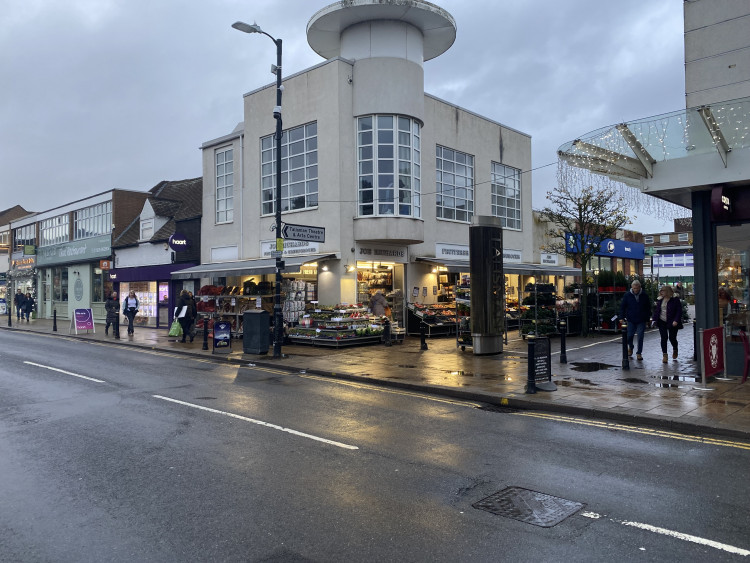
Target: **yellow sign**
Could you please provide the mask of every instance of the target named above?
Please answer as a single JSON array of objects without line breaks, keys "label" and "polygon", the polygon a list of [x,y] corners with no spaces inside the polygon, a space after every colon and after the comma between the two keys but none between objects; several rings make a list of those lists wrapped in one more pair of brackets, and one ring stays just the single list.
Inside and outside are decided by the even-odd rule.
[{"label": "yellow sign", "polygon": [[280,252],[284,250],[284,239],[282,238],[276,238],[276,251],[280,251]]}]

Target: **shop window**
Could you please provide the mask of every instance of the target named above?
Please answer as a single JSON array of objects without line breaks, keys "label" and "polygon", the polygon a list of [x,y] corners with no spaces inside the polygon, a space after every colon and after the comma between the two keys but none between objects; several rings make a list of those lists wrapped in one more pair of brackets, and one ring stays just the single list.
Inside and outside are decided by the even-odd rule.
[{"label": "shop window", "polygon": [[52,293],[53,301],[60,302],[68,302],[68,267],[56,267],[52,269]]},{"label": "shop window", "polygon": [[474,157],[465,153],[437,145],[436,150],[436,217],[464,222],[470,222],[473,216],[474,196]]},{"label": "shop window", "polygon": [[92,276],[92,302],[105,302],[107,298],[112,292],[113,285],[109,278],[108,273],[99,268],[94,268]]},{"label": "shop window", "polygon": [[[284,131],[281,140],[281,212],[313,208],[318,206],[318,148],[317,123],[313,122]],[[261,213],[267,215],[275,213],[276,189],[276,142],[273,134],[261,139]]]},{"label": "shop window", "polygon": [[216,181],[215,204],[216,204],[215,217],[216,223],[225,223],[233,221],[233,150],[230,146],[216,150],[215,157],[215,175]]},{"label": "shop window", "polygon": [[521,170],[493,162],[491,173],[492,215],[501,219],[502,225],[505,228],[521,230],[522,226],[521,217]]},{"label": "shop window", "polygon": [[357,127],[358,167],[358,216],[390,216],[421,217],[421,153],[420,126],[418,122],[407,117],[391,115],[374,115],[359,118]]}]

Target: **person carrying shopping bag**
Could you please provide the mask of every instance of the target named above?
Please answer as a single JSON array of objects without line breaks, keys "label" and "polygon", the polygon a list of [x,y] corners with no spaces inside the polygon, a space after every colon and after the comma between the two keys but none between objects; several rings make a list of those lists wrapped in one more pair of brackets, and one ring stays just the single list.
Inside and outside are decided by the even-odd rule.
[{"label": "person carrying shopping bag", "polygon": [[[193,302],[190,298],[188,290],[183,289],[180,294],[175,307],[174,316],[178,321],[182,329],[182,343],[186,343],[186,337],[193,322],[194,317]],[[194,337],[191,334],[190,341],[192,342]]]}]

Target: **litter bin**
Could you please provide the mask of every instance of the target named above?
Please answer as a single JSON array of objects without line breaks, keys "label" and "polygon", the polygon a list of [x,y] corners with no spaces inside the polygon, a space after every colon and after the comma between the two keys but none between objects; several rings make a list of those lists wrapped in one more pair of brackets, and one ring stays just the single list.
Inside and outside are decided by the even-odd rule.
[{"label": "litter bin", "polygon": [[264,310],[252,310],[243,312],[243,352],[247,354],[267,354],[270,344],[270,316],[268,312]]}]

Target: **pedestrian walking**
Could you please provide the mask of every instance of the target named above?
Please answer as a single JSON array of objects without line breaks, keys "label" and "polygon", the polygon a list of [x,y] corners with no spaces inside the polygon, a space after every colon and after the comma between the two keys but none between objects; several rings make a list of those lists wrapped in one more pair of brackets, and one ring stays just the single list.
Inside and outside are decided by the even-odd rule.
[{"label": "pedestrian walking", "polygon": [[33,311],[34,307],[35,301],[30,292],[27,292],[23,302],[22,309],[21,318],[22,320],[25,314],[26,322],[30,322],[30,316]]},{"label": "pedestrian walking", "polygon": [[377,316],[382,316],[386,314],[386,307],[388,307],[387,301],[381,290],[377,290],[371,298],[369,303],[369,307],[373,314]]},{"label": "pedestrian walking", "polygon": [[112,292],[105,303],[106,316],[105,335],[108,335],[108,331],[111,324],[113,336],[116,340],[120,338],[119,331],[119,323],[120,305],[117,292]]},{"label": "pedestrian walking", "polygon": [[636,353],[637,360],[642,360],[643,341],[646,325],[651,315],[651,304],[647,295],[642,291],[642,287],[640,281],[634,280],[631,285],[631,290],[624,295],[621,304],[619,317],[627,320],[627,336],[628,356],[632,358],[634,346],[634,336],[637,335],[638,339]]},{"label": "pedestrian walking", "polygon": [[134,291],[131,290],[128,295],[124,300],[122,306],[123,313],[128,321],[128,335],[134,335],[134,319],[137,313],[138,313],[139,303]]},{"label": "pedestrian walking", "polygon": [[189,331],[190,340],[192,343],[196,334],[196,326],[198,317],[197,310],[197,305],[196,301],[192,292],[188,291],[188,295],[190,300],[190,304],[192,313],[192,322],[190,326]]},{"label": "pedestrian walking", "polygon": [[19,288],[14,296],[14,304],[16,309],[17,319],[19,321],[21,320],[23,304],[24,300],[25,302],[25,297],[20,288]]},{"label": "pedestrian walking", "polygon": [[652,321],[652,325],[658,326],[661,338],[661,346],[663,354],[663,363],[668,363],[667,339],[672,344],[672,358],[676,360],[678,357],[678,349],[677,332],[682,326],[682,309],[681,300],[674,294],[674,290],[669,286],[665,285],[660,289],[656,307],[653,314]]},{"label": "pedestrian walking", "polygon": [[[181,342],[185,343],[191,325],[193,321],[193,306],[187,290],[183,289],[180,294],[175,306],[174,317],[177,318],[182,328],[182,338]],[[193,341],[193,337],[191,337],[191,342]]]}]

